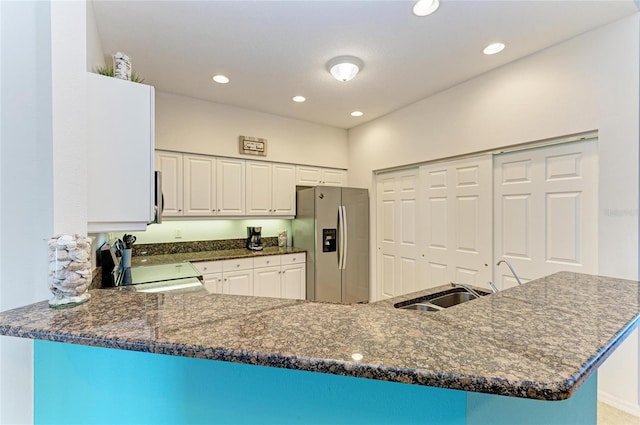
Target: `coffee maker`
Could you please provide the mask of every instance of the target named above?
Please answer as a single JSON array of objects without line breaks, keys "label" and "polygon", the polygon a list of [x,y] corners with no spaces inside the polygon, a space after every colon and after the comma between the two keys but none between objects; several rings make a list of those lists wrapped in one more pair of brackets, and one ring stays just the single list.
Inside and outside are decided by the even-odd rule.
[{"label": "coffee maker", "polygon": [[246,248],[255,251],[259,251],[263,249],[262,245],[261,234],[261,227],[247,227],[247,233]]}]

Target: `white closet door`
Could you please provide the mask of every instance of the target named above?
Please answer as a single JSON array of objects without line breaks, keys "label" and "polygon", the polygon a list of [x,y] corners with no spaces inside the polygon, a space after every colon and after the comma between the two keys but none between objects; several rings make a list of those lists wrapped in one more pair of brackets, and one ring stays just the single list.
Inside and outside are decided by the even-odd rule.
[{"label": "white closet door", "polygon": [[505,259],[511,263],[524,284],[524,282],[560,271],[598,273],[597,231],[598,231],[597,144],[595,140],[551,146],[497,155],[494,162],[494,190],[495,190],[495,262],[494,262],[496,283],[501,290],[517,284],[504,263],[497,268],[495,265],[498,260]]},{"label": "white closet door", "polygon": [[378,239],[377,254],[377,299],[387,298],[418,290],[418,280],[419,276],[417,239],[418,235],[416,225],[418,218],[417,204],[418,168],[409,169],[381,174],[377,177],[377,230]]},{"label": "white closet door", "polygon": [[491,154],[465,159],[424,165],[420,167],[420,201],[421,279],[421,287],[431,287],[445,284],[453,280],[484,287],[491,278],[492,242],[492,159]]}]

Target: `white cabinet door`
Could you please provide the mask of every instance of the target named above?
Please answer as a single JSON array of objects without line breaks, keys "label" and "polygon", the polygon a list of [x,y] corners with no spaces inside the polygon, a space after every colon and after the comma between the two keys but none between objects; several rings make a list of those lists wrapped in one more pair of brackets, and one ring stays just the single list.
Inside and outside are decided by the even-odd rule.
[{"label": "white cabinet door", "polygon": [[322,169],[322,173],[321,184],[331,186],[346,186],[346,173],[344,170],[334,169]]},{"label": "white cabinet door", "polygon": [[181,216],[183,211],[183,154],[174,152],[162,151],[158,150],[155,154],[155,169],[161,172],[162,180],[162,188],[164,205],[163,216],[167,217],[172,216]]},{"label": "white cabinet door", "polygon": [[216,273],[214,274],[209,274],[203,275],[204,285],[206,290],[210,293],[223,293],[223,277],[222,273]]},{"label": "white cabinet door", "polygon": [[239,270],[241,271],[229,272],[225,272],[223,275],[223,293],[233,295],[253,295],[253,270]]},{"label": "white cabinet door", "polygon": [[285,216],[295,216],[296,212],[295,175],[295,168],[293,165],[273,163],[272,166],[272,204],[271,202],[272,215]]},{"label": "white cabinet door", "polygon": [[184,205],[183,216],[212,216],[216,214],[216,159],[209,156],[184,154],[184,181],[183,185],[184,191]]},{"label": "white cabinet door", "polygon": [[305,287],[306,277],[306,269],[305,262],[301,264],[297,264],[282,266],[281,277],[281,297],[289,299],[305,299],[306,295]]},{"label": "white cabinet door", "polygon": [[318,167],[296,166],[296,185],[303,186],[315,186],[319,185],[322,178],[322,170]]},{"label": "white cabinet door", "polygon": [[273,173],[271,164],[266,162],[250,161],[246,161],[246,172],[247,176],[246,185],[246,215],[265,216],[272,215],[273,211],[272,204],[272,179]]},{"label": "white cabinet door", "polygon": [[296,185],[301,186],[315,186],[319,185],[342,186],[346,184],[346,170],[304,166],[296,166]]},{"label": "white cabinet door", "polygon": [[421,260],[420,289],[446,284],[453,280],[489,289],[487,282],[492,279],[492,155],[484,155],[466,159],[429,164],[420,167],[420,218],[419,225]]},{"label": "white cabinet door", "polygon": [[506,265],[495,266],[498,260],[505,259],[511,263],[523,283],[559,271],[568,271],[593,274],[598,274],[598,164],[597,141],[591,140],[496,155],[494,165],[495,256],[494,261],[496,285],[502,290],[517,284]]},{"label": "white cabinet door", "polygon": [[245,215],[245,160],[240,160],[219,158],[217,161],[217,215],[222,216],[240,216]]},{"label": "white cabinet door", "polygon": [[89,232],[101,232],[139,230],[146,230],[147,224],[154,219],[154,187],[155,181],[153,177],[154,143],[154,88],[150,86],[87,72],[87,159],[90,166],[88,171],[87,218]]},{"label": "white cabinet door", "polygon": [[281,268],[278,266],[254,269],[254,290],[253,295],[257,296],[272,297],[281,297]]}]

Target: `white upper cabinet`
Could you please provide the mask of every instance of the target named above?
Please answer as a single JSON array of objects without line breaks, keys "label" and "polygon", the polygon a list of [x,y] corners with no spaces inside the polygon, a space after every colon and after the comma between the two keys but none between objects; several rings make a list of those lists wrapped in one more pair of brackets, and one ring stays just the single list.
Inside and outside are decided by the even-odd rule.
[{"label": "white upper cabinet", "polygon": [[322,169],[321,177],[322,185],[339,186],[346,186],[346,171],[337,169]]},{"label": "white upper cabinet", "polygon": [[212,157],[199,155],[189,155],[185,154],[183,162],[184,170],[184,180],[183,184],[184,192],[184,216],[212,216],[216,215],[216,182],[217,178],[216,171],[216,159]]},{"label": "white upper cabinet", "polygon": [[346,170],[304,166],[296,166],[296,185],[301,186],[315,186],[319,185],[342,186],[346,185]]},{"label": "white upper cabinet", "polygon": [[163,204],[163,217],[176,216],[181,216],[183,211],[183,154],[174,152],[156,151],[155,158],[155,169],[161,172],[162,180]]},{"label": "white upper cabinet", "polygon": [[245,215],[245,161],[226,158],[217,158],[217,216],[241,216]]},{"label": "white upper cabinet", "polygon": [[247,183],[246,187],[247,203],[247,210],[246,215],[257,216],[291,216],[295,215],[295,167],[292,165],[255,161],[247,161]]},{"label": "white upper cabinet", "polygon": [[296,212],[295,208],[296,202],[295,179],[295,166],[286,164],[279,164],[275,163],[272,167],[272,180],[273,184],[272,189],[272,203],[273,215],[284,216],[294,216]]},{"label": "white upper cabinet", "polygon": [[248,160],[157,150],[155,156],[155,169],[162,172],[162,179],[164,206],[163,217],[231,217],[262,216],[294,217],[296,213],[296,185],[308,186],[323,185],[344,186],[346,182],[346,170],[300,166],[290,164]]},{"label": "white upper cabinet", "polygon": [[89,163],[87,204],[88,232],[133,231],[146,230],[147,224],[154,219],[154,180],[153,176],[154,144],[154,88],[150,86],[87,72],[87,133],[88,139],[87,158]]},{"label": "white upper cabinet", "polygon": [[264,216],[271,215],[272,209],[271,203],[272,171],[271,164],[266,162],[248,161],[246,165],[247,181],[246,195],[247,199],[247,215],[251,215]]}]

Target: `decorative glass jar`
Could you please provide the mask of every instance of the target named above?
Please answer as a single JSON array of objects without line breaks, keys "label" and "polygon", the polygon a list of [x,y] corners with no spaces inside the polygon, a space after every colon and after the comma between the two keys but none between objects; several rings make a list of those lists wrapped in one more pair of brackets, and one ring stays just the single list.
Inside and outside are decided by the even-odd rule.
[{"label": "decorative glass jar", "polygon": [[88,291],[91,281],[91,263],[90,259],[91,239],[82,235],[75,234],[73,235],[61,235],[55,236],[48,241],[49,253],[49,287],[54,296],[49,302],[50,306],[55,308],[64,307],[69,307],[84,303],[92,297]]}]

